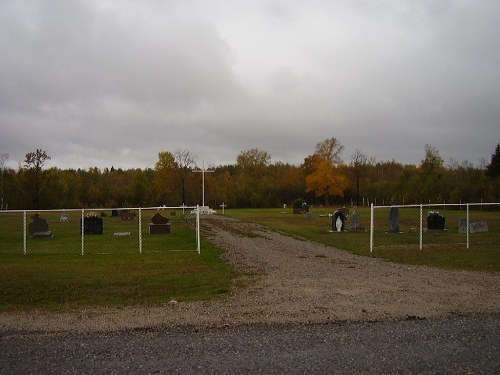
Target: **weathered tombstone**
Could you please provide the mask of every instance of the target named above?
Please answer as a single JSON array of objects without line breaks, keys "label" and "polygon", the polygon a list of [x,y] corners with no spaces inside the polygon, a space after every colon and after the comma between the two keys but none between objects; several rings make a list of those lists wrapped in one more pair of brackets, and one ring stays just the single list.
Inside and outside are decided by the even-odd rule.
[{"label": "weathered tombstone", "polygon": [[63,211],[61,214],[60,218],[60,222],[63,223],[69,222],[68,221],[68,215],[67,213]]},{"label": "weathered tombstone", "polygon": [[149,224],[149,230],[150,234],[162,234],[166,233],[166,234],[170,233],[171,225],[169,222],[169,219],[164,217],[158,213],[156,213],[152,218],[150,223]]},{"label": "weathered tombstone", "polygon": [[428,230],[441,231],[445,230],[444,229],[445,223],[445,217],[438,212],[436,211],[430,211],[427,216],[427,226]]},{"label": "weathered tombstone", "polygon": [[49,227],[46,220],[40,217],[39,214],[35,214],[32,218],[33,222],[29,224],[28,229],[30,234],[34,237],[51,237],[52,235],[51,231],[49,231]]},{"label": "weathered tombstone", "polygon": [[103,232],[103,219],[99,217],[95,216],[89,216],[84,218],[83,219],[83,228],[84,234],[102,234]]},{"label": "weathered tombstone", "polygon": [[357,231],[364,230],[364,229],[360,222],[360,218],[359,215],[355,209],[350,217],[350,225],[349,230],[353,231]]},{"label": "weathered tombstone", "polygon": [[478,222],[470,223],[469,226],[470,233],[487,232],[488,232],[488,226],[486,221],[480,221]]},{"label": "weathered tombstone", "polygon": [[399,221],[399,208],[397,207],[391,207],[389,213],[389,232],[394,233],[398,233],[400,232]]},{"label": "weathered tombstone", "polygon": [[[488,225],[486,221],[481,221],[477,222],[469,223],[469,233],[488,232]],[[467,232],[467,219],[463,218],[459,220],[459,233],[464,234],[468,233]]]},{"label": "weathered tombstone", "polygon": [[467,219],[463,218],[461,219],[459,219],[459,233],[462,234],[466,234],[467,232]]}]

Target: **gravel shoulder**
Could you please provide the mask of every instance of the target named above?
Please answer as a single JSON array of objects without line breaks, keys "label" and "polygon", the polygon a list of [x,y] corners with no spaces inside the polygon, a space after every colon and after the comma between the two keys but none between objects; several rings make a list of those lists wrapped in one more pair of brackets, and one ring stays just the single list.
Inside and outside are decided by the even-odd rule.
[{"label": "gravel shoulder", "polygon": [[236,285],[246,285],[237,288],[229,295],[219,300],[117,308],[87,308],[68,312],[54,313],[39,311],[12,313],[0,313],[0,330],[4,332],[76,332],[111,331],[168,326],[219,327],[266,323],[318,323],[348,321],[410,320],[440,318],[461,315],[500,314],[500,274],[440,270],[427,267],[402,265],[376,259],[358,256],[333,248],[286,236],[255,225],[222,216],[215,216],[204,220],[204,235],[218,246],[227,250],[222,256],[242,275],[234,280]]}]

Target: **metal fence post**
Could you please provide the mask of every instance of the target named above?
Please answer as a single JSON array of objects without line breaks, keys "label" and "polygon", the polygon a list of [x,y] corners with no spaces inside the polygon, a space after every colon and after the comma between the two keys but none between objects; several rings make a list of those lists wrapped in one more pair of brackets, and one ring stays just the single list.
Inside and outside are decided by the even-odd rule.
[{"label": "metal fence post", "polygon": [[419,247],[421,251],[423,247],[423,206],[421,203],[420,208],[420,223],[419,234],[420,240]]},{"label": "metal fence post", "polygon": [[373,203],[371,203],[370,220],[370,252],[373,252],[373,248],[374,226],[374,208]]},{"label": "metal fence post", "polygon": [[467,203],[466,206],[466,224],[467,222],[466,229],[466,248],[469,249],[469,234],[470,230],[469,227],[469,203]]},{"label": "metal fence post", "polygon": [[83,257],[84,253],[84,209],[82,209],[81,212],[81,254]]},{"label": "metal fence post", "polygon": [[197,247],[197,251],[199,255],[201,251],[200,240],[200,208],[198,204],[196,207],[196,231]]},{"label": "metal fence post", "polygon": [[141,208],[139,208],[138,219],[139,240],[139,253],[142,254],[142,213]]},{"label": "metal fence post", "polygon": [[27,240],[26,225],[27,221],[26,216],[26,211],[23,211],[23,252],[25,256],[27,252]]}]

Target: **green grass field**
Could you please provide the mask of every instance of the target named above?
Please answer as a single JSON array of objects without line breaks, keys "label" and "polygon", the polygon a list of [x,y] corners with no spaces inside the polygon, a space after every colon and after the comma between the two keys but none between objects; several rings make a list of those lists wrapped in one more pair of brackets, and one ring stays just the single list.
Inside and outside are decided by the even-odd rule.
[{"label": "green grass field", "polygon": [[154,304],[166,303],[172,300],[183,301],[212,299],[229,291],[232,274],[230,267],[221,261],[218,256],[221,251],[208,242],[202,241],[203,251],[200,255],[196,252],[176,251],[140,254],[111,254],[71,255],[67,256],[57,255],[0,255],[0,310],[7,311],[11,310],[41,308],[53,310],[70,309],[84,306]]}]

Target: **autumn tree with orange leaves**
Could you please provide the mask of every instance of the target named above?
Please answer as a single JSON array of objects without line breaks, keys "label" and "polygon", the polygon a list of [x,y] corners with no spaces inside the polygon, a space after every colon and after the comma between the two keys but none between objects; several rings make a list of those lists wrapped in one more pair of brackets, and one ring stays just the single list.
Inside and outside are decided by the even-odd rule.
[{"label": "autumn tree with orange leaves", "polygon": [[348,179],[343,173],[344,168],[341,154],[343,147],[336,138],[332,137],[321,142],[316,145],[315,153],[311,156],[305,159],[303,166],[306,172],[306,180],[307,192],[313,192],[317,198],[325,197],[325,205],[329,205],[329,197],[343,197],[345,191],[348,186]]}]

